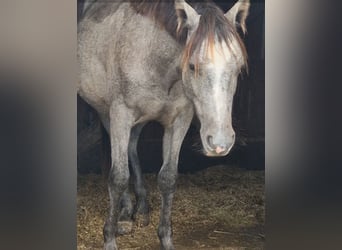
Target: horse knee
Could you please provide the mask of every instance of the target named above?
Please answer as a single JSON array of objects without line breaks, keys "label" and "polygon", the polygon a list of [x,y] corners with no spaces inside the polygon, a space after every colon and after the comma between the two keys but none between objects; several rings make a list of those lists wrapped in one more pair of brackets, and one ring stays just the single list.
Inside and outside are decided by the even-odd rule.
[{"label": "horse knee", "polygon": [[175,171],[171,168],[165,165],[162,168],[158,175],[158,184],[159,188],[162,193],[167,193],[174,192],[176,187],[177,170]]},{"label": "horse knee", "polygon": [[129,172],[128,168],[126,169],[114,169],[112,166],[112,168],[109,175],[109,185],[116,190],[120,192],[124,192],[128,186],[129,180]]}]

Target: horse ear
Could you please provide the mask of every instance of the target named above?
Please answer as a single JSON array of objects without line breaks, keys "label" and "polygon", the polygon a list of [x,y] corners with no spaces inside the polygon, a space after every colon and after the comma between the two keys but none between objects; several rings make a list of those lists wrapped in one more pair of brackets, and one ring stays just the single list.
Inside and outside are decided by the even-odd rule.
[{"label": "horse ear", "polygon": [[175,0],[175,8],[177,16],[178,25],[177,28],[177,32],[180,30],[182,26],[185,27],[189,28],[189,30],[194,30],[197,26],[199,22],[200,15],[196,12],[196,10],[191,7],[185,0]]},{"label": "horse ear", "polygon": [[[236,26],[240,26],[244,34],[246,33],[246,24],[245,22],[249,11],[250,5],[250,0],[239,0],[239,1],[235,3],[235,4],[225,15],[226,17],[230,22]],[[238,20],[237,21],[238,14],[239,16]],[[240,12],[240,16],[239,14]]]}]

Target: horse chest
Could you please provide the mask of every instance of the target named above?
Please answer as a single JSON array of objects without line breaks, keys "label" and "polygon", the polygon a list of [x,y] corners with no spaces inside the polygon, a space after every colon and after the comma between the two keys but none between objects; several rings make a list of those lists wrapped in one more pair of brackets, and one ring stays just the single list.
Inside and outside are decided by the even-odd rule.
[{"label": "horse chest", "polygon": [[158,121],[162,124],[166,126],[172,124],[174,120],[181,111],[188,105],[190,105],[189,101],[185,97],[173,98],[168,97],[164,96],[162,99],[160,96],[154,96],[150,95],[149,98],[145,98],[136,103],[135,109],[139,111],[136,118],[136,123],[154,120]]}]

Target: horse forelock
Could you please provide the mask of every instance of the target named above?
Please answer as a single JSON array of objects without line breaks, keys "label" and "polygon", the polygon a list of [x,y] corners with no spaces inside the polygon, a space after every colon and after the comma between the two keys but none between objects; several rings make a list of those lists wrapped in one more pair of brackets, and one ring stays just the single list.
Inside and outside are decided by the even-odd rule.
[{"label": "horse forelock", "polygon": [[[198,26],[189,39],[184,48],[182,59],[182,67],[183,71],[188,71],[190,59],[193,57],[196,75],[198,74],[199,63],[199,59],[203,51],[207,54],[209,58],[214,58],[215,50],[219,49],[223,54],[223,52],[225,46],[235,58],[242,56],[242,64],[247,70],[247,52],[244,44],[234,26],[228,20],[220,8],[211,2],[206,2],[193,5],[196,10],[201,15]],[[236,49],[240,49],[241,53],[237,53]],[[235,43],[238,46],[234,46]]]},{"label": "horse forelock", "polygon": [[174,1],[166,0],[157,0],[153,1],[149,0],[130,0],[131,5],[136,12],[140,14],[148,17],[154,20],[158,26],[164,29],[179,43],[184,46],[182,57],[182,70],[184,71],[188,70],[190,58],[194,58],[195,62],[195,71],[198,72],[200,50],[202,46],[205,46],[204,51],[212,55],[214,54],[214,50],[217,43],[226,45],[232,54],[237,57],[239,56],[234,49],[232,44],[237,44],[241,51],[243,64],[247,70],[247,53],[243,42],[235,28],[224,15],[223,11],[213,2],[211,0],[196,2],[190,5],[200,14],[200,18],[198,26],[189,39],[187,37],[188,29],[183,26],[178,26],[177,15],[174,5]]}]

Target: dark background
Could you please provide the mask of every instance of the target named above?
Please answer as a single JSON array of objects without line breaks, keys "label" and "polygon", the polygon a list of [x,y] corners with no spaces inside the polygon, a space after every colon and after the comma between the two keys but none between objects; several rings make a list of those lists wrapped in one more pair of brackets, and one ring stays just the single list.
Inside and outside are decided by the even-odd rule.
[{"label": "dark background", "polygon": [[[263,170],[265,166],[265,74],[264,39],[265,33],[264,22],[265,18],[264,5],[264,1],[256,1],[251,4],[249,15],[247,19],[247,33],[245,36],[241,34],[244,40],[248,54],[248,75],[245,71],[240,77],[237,90],[235,95],[233,107],[233,126],[237,135],[237,140],[235,145],[227,157],[211,158],[204,156],[201,152],[201,145],[199,133],[200,125],[196,117],[194,120],[184,140],[179,161],[179,172],[190,172],[194,171],[218,164],[233,164],[242,168]],[[103,137],[106,135],[98,122],[95,112],[79,96],[77,101],[78,155],[78,173],[100,173],[102,168],[108,168],[108,159],[105,159],[108,154],[108,139]],[[162,164],[162,144],[163,128],[157,122],[151,122],[145,126],[139,140],[138,151],[142,166],[143,172],[157,172]],[[221,8],[225,12],[233,6],[234,1],[215,1]],[[81,14],[82,2],[78,3],[78,16],[80,19]]]}]

